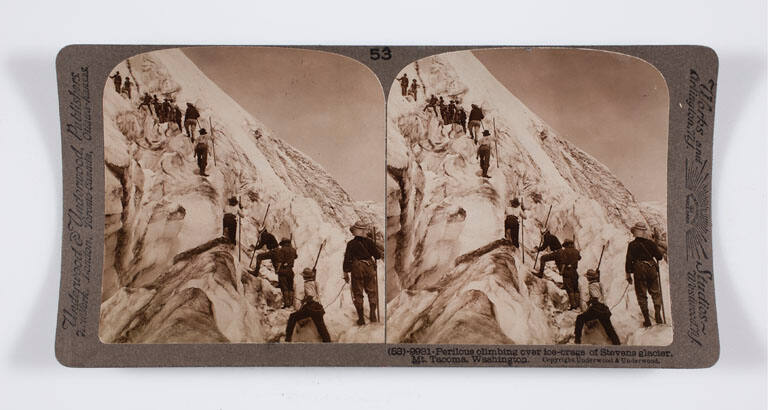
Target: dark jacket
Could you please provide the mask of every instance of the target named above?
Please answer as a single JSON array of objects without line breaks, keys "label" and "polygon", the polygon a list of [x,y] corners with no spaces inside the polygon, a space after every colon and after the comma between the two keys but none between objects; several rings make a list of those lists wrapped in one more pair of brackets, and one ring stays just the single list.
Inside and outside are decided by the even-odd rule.
[{"label": "dark jacket", "polygon": [[272,234],[265,230],[260,233],[259,239],[256,245],[256,250],[263,248],[265,245],[269,251],[278,247],[278,243],[276,239]]},{"label": "dark jacket", "polygon": [[483,110],[478,107],[473,107],[471,110],[469,117],[469,121],[480,120],[484,119],[484,115],[482,111]]},{"label": "dark jacket", "polygon": [[554,235],[548,232],[545,232],[542,240],[542,244],[539,250],[544,250],[548,248],[552,251],[556,251],[562,248],[562,246],[558,238]]},{"label": "dark jacket", "polygon": [[200,115],[197,109],[193,106],[188,106],[185,113],[185,121],[188,120],[194,120],[199,119]]},{"label": "dark jacket", "polygon": [[354,238],[347,243],[343,263],[343,272],[351,272],[353,262],[359,260],[381,259],[381,255],[374,241],[366,237],[355,236]]},{"label": "dark jacket", "polygon": [[577,275],[578,262],[581,258],[580,252],[577,249],[568,247],[570,248],[562,248],[553,252],[546,254],[541,257],[539,273],[542,273],[545,263],[549,261],[555,261],[562,276]]},{"label": "dark jacket", "polygon": [[628,244],[625,266],[625,273],[634,273],[634,266],[637,261],[650,261],[655,267],[659,259],[660,261],[663,257],[659,249],[653,241],[645,238],[636,237],[635,239]]},{"label": "dark jacket", "polygon": [[201,141],[195,147],[195,156],[199,158],[202,157],[202,158],[206,158],[208,153],[208,147],[206,143]]},{"label": "dark jacket", "polygon": [[285,245],[278,248],[270,250],[261,254],[257,255],[256,268],[258,270],[262,260],[271,260],[277,274],[284,273],[292,273],[294,262],[297,257],[297,254],[295,249],[289,245]]}]

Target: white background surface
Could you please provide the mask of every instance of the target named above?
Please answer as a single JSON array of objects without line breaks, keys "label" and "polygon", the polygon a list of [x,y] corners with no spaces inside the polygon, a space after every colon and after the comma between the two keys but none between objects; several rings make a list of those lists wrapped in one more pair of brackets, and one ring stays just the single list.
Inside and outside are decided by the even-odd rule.
[{"label": "white background surface", "polygon": [[[764,1],[635,1],[631,2],[543,1],[484,3],[477,1],[429,3],[387,0],[370,5],[316,1],[304,6],[283,1],[268,3],[215,1],[203,3],[174,1],[70,2],[3,1],[0,10],[0,250],[2,264],[0,287],[0,409],[175,409],[293,408],[301,404],[313,408],[437,408],[446,406],[481,409],[516,408],[709,409],[766,409],[766,6]],[[54,64],[55,52],[69,43],[196,44],[526,44],[702,44],[716,49],[720,62],[716,115],[713,203],[715,281],[721,345],[721,360],[709,370],[485,369],[267,368],[127,369],[67,369],[56,362],[53,348],[59,278],[61,217],[61,152]]]}]

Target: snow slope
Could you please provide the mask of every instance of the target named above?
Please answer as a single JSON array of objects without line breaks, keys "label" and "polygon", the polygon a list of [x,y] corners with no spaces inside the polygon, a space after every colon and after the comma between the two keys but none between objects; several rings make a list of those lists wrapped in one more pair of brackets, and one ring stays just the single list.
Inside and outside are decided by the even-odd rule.
[{"label": "snow slope", "polygon": [[[665,345],[672,340],[667,263],[661,265],[667,325],[640,332],[642,317],[632,288],[627,289],[624,272],[624,255],[631,236],[628,228],[638,221],[647,221],[642,208],[609,169],[562,137],[499,83],[470,52],[453,52],[419,60],[402,70],[422,82],[426,90],[419,101],[403,98],[398,91],[388,94],[388,184],[387,188],[388,304],[387,340],[395,342],[555,344],[571,342],[576,311],[564,311],[568,298],[555,282],[561,283],[559,276],[550,270],[546,275],[555,281],[536,278],[530,274],[535,254],[530,249],[538,243],[550,204],[552,208],[548,226],[560,239],[573,238],[583,257],[579,267],[582,301],[587,300],[585,271],[596,266],[602,245],[607,243],[601,269],[607,304],[613,308],[613,323],[623,343]],[[422,111],[430,94],[460,100],[468,113],[471,102],[482,107],[485,114],[484,126],[498,135],[491,159],[490,179],[481,179],[475,144],[456,125],[443,126],[435,114]],[[525,265],[521,254],[502,240],[505,205],[515,196],[522,197],[529,214],[524,226]],[[607,343],[607,339],[599,326],[585,330],[584,343]],[[652,225],[666,233],[666,213],[655,213]]]},{"label": "snow slope", "polygon": [[[288,311],[283,309],[277,279],[269,262],[262,264],[262,278],[241,280],[251,259],[251,246],[257,242],[258,228],[269,205],[266,227],[278,238],[291,238],[298,252],[295,272],[312,265],[321,243],[326,242],[317,266],[319,291],[326,310],[325,320],[334,341],[353,342],[381,342],[385,336],[382,323],[358,328],[348,286],[344,287],[341,268],[345,244],[351,237],[348,228],[358,217],[378,226],[378,232],[383,232],[383,204],[355,204],[339,184],[318,164],[283,141],[211,82],[178,48],[137,55],[115,67],[123,74],[130,73],[138,87],[131,102],[117,94],[109,81],[104,90],[106,205],[105,255],[100,337],[105,342],[154,343],[201,342],[255,342],[278,341],[283,335]],[[173,98],[183,111],[187,101],[193,103],[201,113],[200,125],[215,132],[206,178],[199,176],[191,142],[174,124],[157,124],[145,110],[137,110],[138,96],[145,92]],[[223,210],[229,197],[240,197],[244,213],[239,247],[220,241]],[[293,341],[320,341],[313,327],[299,325]],[[297,302],[303,295],[303,281],[297,273],[295,280]],[[383,306],[384,271],[380,263],[379,279]]]}]

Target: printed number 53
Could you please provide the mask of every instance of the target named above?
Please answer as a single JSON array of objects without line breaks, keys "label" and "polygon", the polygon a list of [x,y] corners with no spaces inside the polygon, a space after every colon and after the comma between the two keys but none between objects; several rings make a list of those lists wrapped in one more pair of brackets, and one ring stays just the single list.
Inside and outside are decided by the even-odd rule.
[{"label": "printed number 53", "polygon": [[381,48],[371,48],[370,51],[370,58],[373,60],[377,60],[381,59],[383,60],[387,60],[391,59],[391,51],[389,47],[385,47]]}]

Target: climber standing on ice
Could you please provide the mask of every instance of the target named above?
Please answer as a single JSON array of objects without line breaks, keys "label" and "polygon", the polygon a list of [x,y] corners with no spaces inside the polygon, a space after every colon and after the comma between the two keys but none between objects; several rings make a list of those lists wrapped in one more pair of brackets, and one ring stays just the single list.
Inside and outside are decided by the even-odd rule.
[{"label": "climber standing on ice", "polygon": [[456,116],[457,117],[457,121],[462,127],[464,134],[466,134],[467,130],[467,116],[466,112],[463,107],[459,106],[458,109]]},{"label": "climber standing on ice", "polygon": [[452,124],[457,121],[455,121],[456,108],[455,101],[451,99],[447,107],[446,112],[447,115],[446,124]]},{"label": "climber standing on ice", "polygon": [[506,208],[504,225],[505,231],[505,238],[510,241],[516,248],[520,248],[519,239],[519,233],[520,221],[525,218],[525,210],[522,206],[518,198],[514,198],[510,201],[510,205]]},{"label": "climber standing on ice", "polygon": [[225,206],[223,218],[223,236],[227,238],[229,242],[235,244],[237,239],[237,219],[239,215],[242,219],[242,209],[237,198],[233,196],[228,199],[227,206]]},{"label": "climber standing on ice", "polygon": [[482,126],[482,120],[484,119],[484,115],[482,109],[475,104],[472,103],[469,118],[469,129],[471,138],[477,143],[478,134]]},{"label": "climber standing on ice", "polygon": [[548,249],[548,248],[552,251],[556,251],[562,248],[561,243],[558,238],[554,235],[547,229],[542,233],[542,238],[540,246],[534,247],[534,250],[538,251],[542,251]]},{"label": "climber standing on ice", "polygon": [[409,80],[406,72],[401,77],[396,79],[400,82],[402,95],[403,97],[407,97],[408,93]]},{"label": "climber standing on ice", "polygon": [[172,114],[172,118],[173,122],[177,125],[179,132],[182,132],[182,121],[183,115],[180,109],[177,104],[173,104]]},{"label": "climber standing on ice", "polygon": [[293,268],[294,262],[297,257],[296,251],[291,245],[291,240],[287,238],[283,238],[279,243],[279,248],[274,249],[260,254],[256,256],[256,265],[253,271],[249,272],[252,276],[258,276],[262,260],[271,260],[278,277],[279,288],[281,289],[283,300],[283,308],[288,308],[293,307],[294,301],[294,275]]},{"label": "climber standing on ice", "polygon": [[650,294],[653,302],[655,314],[655,320],[658,325],[662,323],[662,312],[663,304],[660,283],[658,262],[664,257],[654,242],[646,237],[647,228],[643,222],[637,222],[630,230],[635,238],[628,244],[625,263],[626,279],[629,284],[633,283],[632,273],[634,276],[634,287],[638,303],[644,319],[643,327],[651,327],[648,305],[647,294]]},{"label": "climber standing on ice", "polygon": [[417,101],[418,87],[417,80],[415,79],[413,79],[411,84],[410,91],[409,93],[413,96],[414,102]]},{"label": "climber standing on ice", "polygon": [[482,173],[482,177],[487,178],[491,178],[487,173],[490,164],[491,146],[489,137],[491,133],[487,130],[484,130],[477,153],[477,157],[479,160]]},{"label": "climber standing on ice", "polygon": [[115,90],[118,94],[121,94],[122,90],[121,85],[122,87],[122,78],[119,71],[115,71],[117,72],[109,78],[113,79]]},{"label": "climber standing on ice", "polygon": [[323,306],[319,303],[320,299],[317,285],[315,280],[316,274],[316,269],[305,268],[302,272],[302,276],[304,280],[304,298],[302,299],[301,306],[297,311],[290,314],[287,321],[285,341],[291,343],[294,328],[297,321],[307,318],[311,318],[316,327],[323,343],[330,343],[331,339],[323,318],[325,312]]},{"label": "climber standing on ice", "polygon": [[376,260],[381,259],[381,255],[374,241],[366,236],[367,227],[362,221],[358,221],[349,229],[355,237],[347,243],[343,263],[344,280],[349,284],[351,272],[351,290],[353,302],[358,316],[357,325],[365,325],[363,301],[364,303],[364,291],[368,298],[370,310],[370,319],[372,323],[377,321],[378,289],[376,266]]},{"label": "climber standing on ice", "polygon": [[141,110],[143,108],[142,107],[146,106],[149,113],[151,114],[153,113],[151,105],[152,101],[152,97],[147,93],[145,92],[144,96],[141,99],[141,101],[137,109]]},{"label": "climber standing on ice", "polygon": [[198,120],[200,116],[199,112],[193,104],[188,102],[185,114],[185,118],[184,125],[187,136],[194,142],[194,135]]},{"label": "climber standing on ice", "polygon": [[195,147],[194,152],[195,158],[196,156],[200,176],[208,176],[205,172],[207,165],[208,150],[208,146],[204,138],[207,132],[204,128],[200,128],[200,137],[199,141]]},{"label": "climber standing on ice", "polygon": [[581,258],[580,252],[574,248],[574,243],[569,238],[563,242],[563,248],[542,256],[540,260],[539,270],[537,276],[541,278],[543,275],[544,265],[549,261],[554,261],[558,267],[563,278],[563,284],[568,296],[571,310],[580,309],[580,295],[578,285],[578,262]]},{"label": "climber standing on ice", "polygon": [[613,345],[620,345],[620,341],[610,319],[611,315],[610,309],[604,303],[604,295],[602,286],[600,282],[600,270],[589,269],[585,275],[589,283],[588,288],[589,297],[587,310],[577,316],[575,323],[575,343],[580,344],[584,324],[589,321],[594,320],[598,320],[602,325],[606,333]]},{"label": "climber standing on ice", "polygon": [[129,100],[131,99],[131,90],[132,84],[129,77],[126,76],[123,85],[122,89],[122,93],[126,94]]},{"label": "climber standing on ice", "polygon": [[427,104],[423,110],[422,112],[424,112],[430,109],[431,107],[434,112],[436,117],[439,117],[439,114],[437,110],[437,105],[438,101],[434,94],[432,94]]}]

